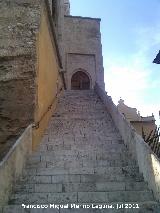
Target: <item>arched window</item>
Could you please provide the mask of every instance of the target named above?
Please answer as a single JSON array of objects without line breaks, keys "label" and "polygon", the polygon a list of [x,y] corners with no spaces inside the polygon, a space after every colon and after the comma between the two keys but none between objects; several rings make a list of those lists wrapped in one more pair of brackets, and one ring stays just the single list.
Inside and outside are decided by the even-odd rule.
[{"label": "arched window", "polygon": [[71,89],[74,90],[89,90],[90,88],[90,81],[89,77],[85,72],[81,71],[76,71],[78,72],[74,73],[71,79]]}]

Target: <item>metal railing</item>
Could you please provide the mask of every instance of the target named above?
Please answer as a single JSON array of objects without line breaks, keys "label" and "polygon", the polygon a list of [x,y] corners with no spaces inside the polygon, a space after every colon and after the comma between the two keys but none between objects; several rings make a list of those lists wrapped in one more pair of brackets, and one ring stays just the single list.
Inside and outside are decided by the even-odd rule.
[{"label": "metal railing", "polygon": [[148,136],[145,135],[143,127],[142,128],[142,136],[145,142],[149,145],[152,150],[157,156],[159,159],[160,157],[160,126],[158,129],[156,126],[155,130],[152,130]]}]

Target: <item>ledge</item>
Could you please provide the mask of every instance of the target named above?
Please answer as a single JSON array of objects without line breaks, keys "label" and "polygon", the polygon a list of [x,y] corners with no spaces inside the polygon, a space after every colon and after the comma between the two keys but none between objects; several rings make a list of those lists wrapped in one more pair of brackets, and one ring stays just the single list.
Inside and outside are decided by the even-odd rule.
[{"label": "ledge", "polygon": [[70,16],[66,15],[63,17],[70,18],[75,18],[84,19],[88,19],[92,20],[101,21],[101,19],[99,18],[86,17],[78,16],[74,16],[68,15]]}]

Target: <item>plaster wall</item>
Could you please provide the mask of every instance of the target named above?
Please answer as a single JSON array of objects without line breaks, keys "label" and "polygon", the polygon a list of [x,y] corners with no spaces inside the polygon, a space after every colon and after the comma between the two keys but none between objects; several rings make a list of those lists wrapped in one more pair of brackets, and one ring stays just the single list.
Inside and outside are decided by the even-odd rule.
[{"label": "plaster wall", "polygon": [[55,45],[51,31],[50,24],[48,18],[47,12],[45,7],[44,6],[43,11],[41,16],[40,27],[39,32],[37,36],[37,76],[36,80],[37,88],[37,94],[36,96],[37,98],[35,114],[35,118],[34,120],[35,124],[38,123],[38,126],[34,128],[33,135],[33,149],[35,149],[37,145],[38,145],[43,134],[48,124],[48,122],[56,106],[57,98],[60,88],[62,88],[62,83],[59,71],[58,59],[57,58]]},{"label": "plaster wall", "polygon": [[156,127],[154,117],[141,117],[139,113],[137,113],[137,109],[135,108],[127,107],[129,106],[125,105],[123,100],[120,100],[118,105],[117,106],[118,109],[132,125],[135,129],[138,134],[142,136],[142,126],[144,131],[144,132],[147,137],[153,129],[153,131],[154,131]]},{"label": "plaster wall", "polygon": [[118,110],[123,114],[124,114],[124,115],[128,121],[133,121],[140,120],[141,116],[140,118],[140,115],[137,114],[137,110],[138,109],[129,107],[123,103],[119,103],[117,106]]},{"label": "plaster wall", "polygon": [[150,133],[153,129],[153,133],[156,127],[155,122],[156,121],[144,122],[139,122],[133,121],[135,122],[131,122],[131,123],[136,130],[137,133],[142,136],[142,128],[143,126],[144,134],[147,136],[145,137],[149,136]]}]

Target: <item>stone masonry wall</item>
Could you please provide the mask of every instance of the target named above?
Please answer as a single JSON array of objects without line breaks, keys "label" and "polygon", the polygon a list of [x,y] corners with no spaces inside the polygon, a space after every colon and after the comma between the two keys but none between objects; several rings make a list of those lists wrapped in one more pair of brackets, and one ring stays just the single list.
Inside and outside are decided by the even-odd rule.
[{"label": "stone masonry wall", "polygon": [[34,81],[35,73],[33,73],[34,67],[32,59],[29,57],[21,56],[23,57],[19,57],[2,60],[0,64],[0,125],[0,145],[1,155],[3,156],[8,149],[12,144],[17,135],[21,134],[21,130],[27,126],[33,121],[34,106],[34,98],[35,90]]},{"label": "stone masonry wall", "polygon": [[160,201],[160,161],[157,157],[152,151],[150,147],[145,143],[141,136],[137,134],[135,130],[132,126],[118,110],[118,108],[114,104],[111,97],[106,94],[107,93],[103,91],[97,83],[95,89],[95,90],[98,95],[101,99],[106,107],[107,110],[111,116],[114,123],[115,123],[116,127],[120,133],[124,142],[124,143],[128,149],[132,158],[136,160],[139,167],[140,172],[143,174],[144,179],[148,184],[149,188],[152,190],[155,197],[157,201]]},{"label": "stone masonry wall", "polygon": [[36,84],[35,86],[36,68],[36,32],[38,31],[40,15],[40,0],[34,0],[34,5],[32,0],[2,0],[0,3],[0,159],[4,156],[8,150],[25,127],[27,127],[33,121],[33,117],[35,104],[35,92]]},{"label": "stone masonry wall", "polygon": [[91,88],[94,89],[94,83],[96,80],[96,64],[95,55],[77,54],[68,54],[67,57],[66,62],[67,60],[67,76],[68,88],[71,88],[71,83],[70,79],[71,79],[73,74],[78,71],[80,67],[84,73],[85,71],[88,76],[89,76],[91,84]]},{"label": "stone masonry wall", "polygon": [[[65,38],[64,36],[65,54],[65,59],[66,63],[64,68],[67,73],[66,74],[68,78],[68,89],[70,89],[70,77],[73,73],[75,70],[70,69],[70,61],[68,61],[68,56],[69,54],[76,55],[78,54],[88,57],[94,56],[95,60],[95,65],[92,69],[91,77],[93,82],[93,87],[95,83],[95,79],[104,89],[103,63],[102,52],[101,42],[100,25],[100,19],[87,18],[83,17],[67,16],[65,16],[64,23],[64,32]],[[82,59],[82,63],[77,63],[77,65],[76,69],[80,69],[79,68],[83,69],[83,65],[85,67],[90,66],[90,61],[85,60],[83,61]],[[84,62],[89,64],[84,64]]]}]

